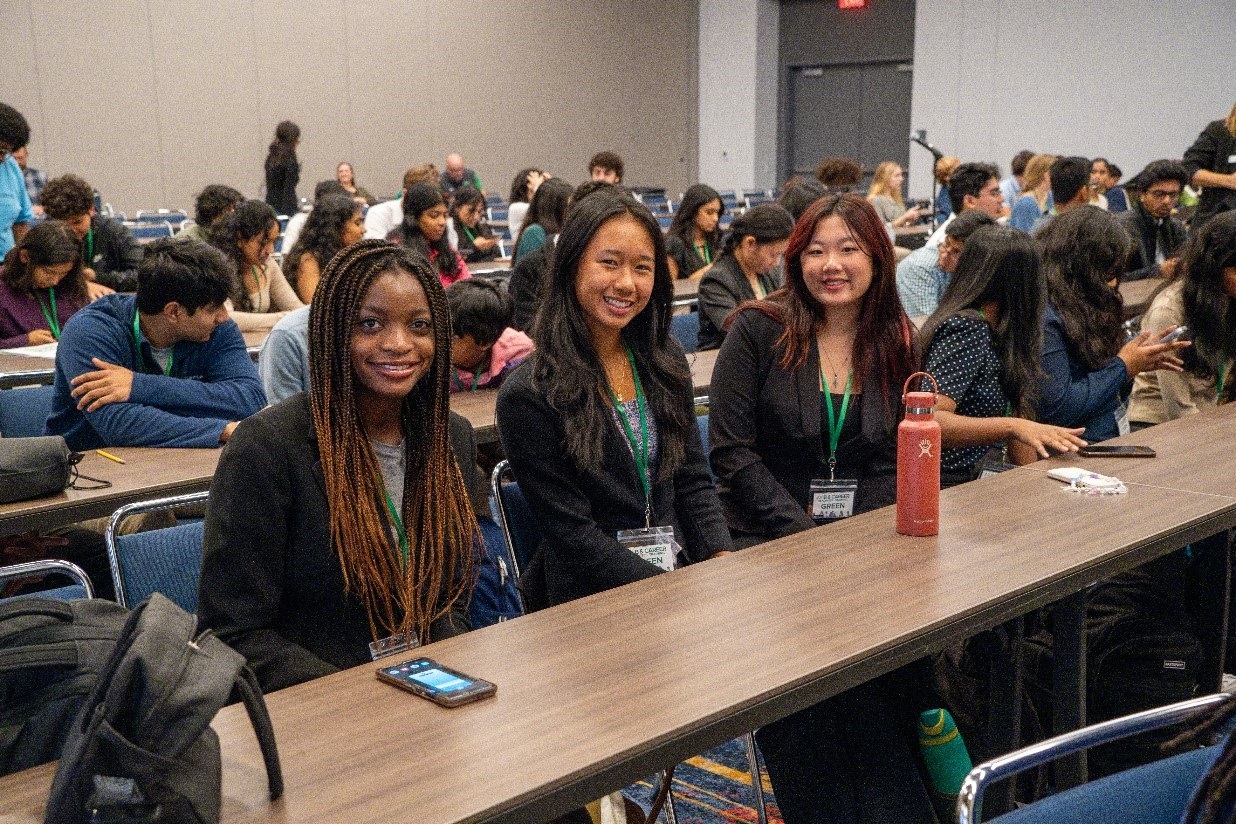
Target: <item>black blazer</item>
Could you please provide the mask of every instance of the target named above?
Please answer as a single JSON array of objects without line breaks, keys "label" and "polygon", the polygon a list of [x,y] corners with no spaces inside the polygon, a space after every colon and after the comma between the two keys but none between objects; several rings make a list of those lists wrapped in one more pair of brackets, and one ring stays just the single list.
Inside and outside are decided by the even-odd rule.
[{"label": "black blazer", "polygon": [[[329,510],[308,397],[302,392],[243,421],[224,448],[211,487],[205,527],[204,554],[199,599],[199,621],[247,658],[264,691],[282,688],[370,661],[368,645],[373,639],[362,602],[344,592],[341,566],[329,536]],[[469,422],[451,414],[451,446],[467,480],[475,480],[475,442]],[[430,632],[434,641],[466,630],[466,603],[455,604],[452,615],[435,623]]]},{"label": "black blazer", "polygon": [[[644,526],[644,496],[630,448],[617,424],[605,428],[602,468],[583,468],[565,450],[565,420],[532,384],[533,355],[513,372],[498,392],[497,424],[502,444],[542,534],[542,540],[520,582],[530,609],[551,606],[658,574],[662,571],[617,543],[616,531]],[[696,427],[690,429],[684,464],[667,480],[654,480],[652,491],[652,517],[654,525],[671,525],[690,562],[698,562],[731,545]],[[681,398],[684,410],[692,410],[692,398]]]},{"label": "black blazer", "polygon": [[[701,279],[699,289],[700,329],[699,334],[699,348],[703,350],[719,348],[726,336],[723,326],[726,320],[739,304],[757,298],[738,262],[731,253],[719,259]],[[773,279],[768,275],[761,275],[758,279],[766,295],[777,289]]]},{"label": "black blazer", "polygon": [[[737,316],[718,355],[710,389],[710,456],[727,522],[733,531],[772,538],[791,534],[816,526],[807,510],[811,479],[828,477],[826,431],[822,431],[819,353],[811,346],[805,364],[793,372],[778,367],[784,348],[775,345],[783,326],[759,310],[746,310]],[[864,379],[858,409],[861,419],[861,435],[839,443],[837,477],[858,477],[855,513],[895,503],[897,398],[886,399],[876,379]]]}]

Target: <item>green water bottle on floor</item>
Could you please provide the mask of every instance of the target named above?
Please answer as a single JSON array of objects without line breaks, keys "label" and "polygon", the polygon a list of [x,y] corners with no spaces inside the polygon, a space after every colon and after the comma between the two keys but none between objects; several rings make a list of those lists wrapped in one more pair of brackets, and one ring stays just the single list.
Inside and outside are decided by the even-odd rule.
[{"label": "green water bottle on floor", "polygon": [[921,754],[934,790],[944,796],[955,797],[959,792],[962,782],[972,768],[972,762],[960,733],[950,713],[944,709],[933,709],[921,713],[918,725],[918,734]]}]

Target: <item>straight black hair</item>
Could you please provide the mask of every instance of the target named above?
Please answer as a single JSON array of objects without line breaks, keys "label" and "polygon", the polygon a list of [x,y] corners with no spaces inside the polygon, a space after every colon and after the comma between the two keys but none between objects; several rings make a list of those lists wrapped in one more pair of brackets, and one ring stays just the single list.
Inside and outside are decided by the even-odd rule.
[{"label": "straight black hair", "polygon": [[163,238],[146,245],[144,257],[137,270],[136,304],[139,311],[146,314],[159,314],[169,302],[179,303],[190,315],[203,307],[211,308],[221,306],[231,295],[235,278],[233,267],[223,253],[209,244],[188,238]]}]

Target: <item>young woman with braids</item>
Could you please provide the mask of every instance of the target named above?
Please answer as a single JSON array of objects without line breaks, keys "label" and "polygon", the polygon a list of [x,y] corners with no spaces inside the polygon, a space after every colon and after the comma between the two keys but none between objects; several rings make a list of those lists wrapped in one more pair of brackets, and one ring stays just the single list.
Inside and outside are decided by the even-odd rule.
[{"label": "young woman with braids", "polygon": [[1193,345],[1183,353],[1184,372],[1143,372],[1136,377],[1128,415],[1134,426],[1155,424],[1203,411],[1232,398],[1236,378],[1231,370],[1236,357],[1236,210],[1212,218],[1185,244],[1175,281],[1160,291],[1143,318],[1143,329],[1152,330],[1185,325]]},{"label": "young woman with braids", "polygon": [[1042,369],[1046,377],[1039,395],[1037,420],[1068,428],[1083,427],[1083,439],[1091,443],[1120,435],[1119,409],[1132,379],[1141,372],[1157,370],[1180,372],[1183,364],[1174,352],[1190,345],[1184,341],[1165,343],[1160,339],[1173,329],[1146,330],[1126,344],[1123,339],[1121,299],[1115,287],[1132,247],[1132,239],[1113,215],[1097,207],[1085,205],[1070,209],[1047,224],[1035,237],[1041,245],[1049,303],[1043,320]]},{"label": "young woman with braids", "polygon": [[537,350],[503,383],[497,402],[497,423],[502,445],[544,537],[520,583],[531,608],[554,605],[659,574],[663,568],[635,553],[618,533],[647,526],[669,527],[687,562],[700,562],[731,547],[709,474],[693,410],[691,377],[684,354],[668,336],[673,291],[661,231],[646,207],[624,192],[599,190],[574,203],[554,251],[549,283],[532,331]]},{"label": "young woman with braids", "polygon": [[[764,299],[743,303],[733,315],[713,373],[710,419],[710,455],[725,513],[736,547],[746,547],[813,528],[833,512],[812,514],[817,492],[830,482],[847,484],[853,513],[893,504],[896,484],[896,427],[901,416],[901,389],[917,363],[909,322],[897,296],[894,251],[883,223],[871,204],[858,193],[828,194],[808,207],[790,234],[785,255],[786,285]],[[785,822],[934,824],[935,818],[913,754],[916,713],[933,705],[918,706],[926,673],[915,663],[761,728],[756,733]]]},{"label": "young woman with braids", "polygon": [[235,279],[227,307],[230,317],[236,321],[242,332],[268,330],[289,312],[304,305],[273,258],[274,243],[279,233],[278,220],[272,207],[262,201],[251,200],[241,204],[221,223],[208,229],[209,241],[222,251],[234,265]]},{"label": "young woman with braids", "polygon": [[446,300],[436,271],[421,255],[385,241],[365,240],[344,250],[328,265],[310,311],[308,335],[311,388],[245,420],[228,443],[215,474],[206,523],[199,610],[201,621],[249,659],[264,690],[278,689],[368,661],[371,641],[408,632],[424,643],[466,630],[465,608],[473,577],[473,548],[477,525],[461,469],[475,466],[475,447],[467,421],[448,414],[451,328]]},{"label": "young woman with braids", "polygon": [[921,329],[920,339],[924,354],[924,369],[935,378],[939,391],[936,415],[942,434],[942,481],[946,487],[978,476],[979,465],[990,445],[1008,444],[1004,461],[1021,464],[1049,456],[1048,448],[1058,452],[1073,451],[1086,444],[1080,437],[1081,431],[1035,422],[1036,402],[1042,379],[1039,367],[1041,324],[1046,298],[1039,251],[1028,234],[1010,227],[986,226],[969,237],[940,303]]},{"label": "young woman with braids", "polygon": [[365,231],[361,207],[352,198],[344,194],[330,194],[317,199],[296,242],[285,256],[287,277],[302,302],[311,303],[323,269],[340,250],[362,239]]},{"label": "young woman with braids", "polygon": [[442,192],[437,184],[418,183],[406,189],[403,199],[403,222],[387,236],[389,240],[407,245],[427,258],[436,267],[443,288],[459,280],[469,278],[471,274],[462,257],[451,245],[447,235],[448,209]]}]

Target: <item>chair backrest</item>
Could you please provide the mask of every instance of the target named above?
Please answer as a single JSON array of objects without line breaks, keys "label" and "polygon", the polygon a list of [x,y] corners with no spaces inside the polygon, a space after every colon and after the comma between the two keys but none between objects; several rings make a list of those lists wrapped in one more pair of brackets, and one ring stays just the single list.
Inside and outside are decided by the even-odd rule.
[{"label": "chair backrest", "polygon": [[[984,792],[993,783],[1010,777],[1020,772],[1096,746],[1179,723],[1200,710],[1229,699],[1229,695],[1218,693],[1140,712],[1092,725],[1051,738],[975,766],[963,781],[958,798],[955,820],[964,824],[978,824]],[[1034,820],[1029,812],[1037,805],[1032,805],[1009,815],[1009,819],[1016,817],[1026,821]],[[1117,774],[1083,787],[1094,787],[1122,774]],[[1135,820],[1122,814],[1111,820]],[[1069,820],[1087,820],[1072,816]],[[1148,820],[1138,815],[1137,821]],[[1004,815],[997,820],[1007,820]]]},{"label": "chair backrest", "polygon": [[671,316],[670,333],[682,346],[686,352],[693,352],[698,351],[700,322],[698,312],[688,312],[683,314],[679,314]]},{"label": "chair backrest", "polygon": [[[32,593],[31,596],[69,600],[94,597],[93,587],[86,572],[76,565],[68,561],[56,559],[44,559],[30,562],[0,567],[0,592],[10,582],[24,579],[55,575],[68,577],[75,582],[71,585]],[[28,597],[23,595],[13,597]]]},{"label": "chair backrest", "polygon": [[495,468],[491,477],[491,488],[497,509],[498,521],[510,549],[509,556],[515,567],[515,575],[517,579],[528,564],[541,540],[540,530],[507,460],[502,460]]},{"label": "chair backrest", "polygon": [[43,435],[45,422],[51,411],[53,396],[53,385],[39,386],[0,390],[0,437],[34,437]]},{"label": "chair backrest", "polygon": [[173,231],[170,223],[165,220],[155,222],[143,222],[134,224],[129,227],[133,237],[141,243],[149,242],[153,240],[173,236]]},{"label": "chair backrest", "polygon": [[160,592],[186,611],[192,613],[196,611],[204,531],[204,524],[198,519],[168,527],[125,535],[118,534],[124,519],[134,515],[165,511],[206,502],[208,492],[192,494],[130,504],[120,508],[110,518],[104,535],[118,604],[131,608],[154,592]]},{"label": "chair backrest", "polygon": [[183,209],[164,209],[140,210],[136,213],[135,221],[139,223],[157,223],[166,222],[176,229],[190,217]]}]

